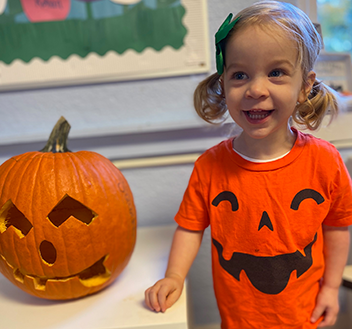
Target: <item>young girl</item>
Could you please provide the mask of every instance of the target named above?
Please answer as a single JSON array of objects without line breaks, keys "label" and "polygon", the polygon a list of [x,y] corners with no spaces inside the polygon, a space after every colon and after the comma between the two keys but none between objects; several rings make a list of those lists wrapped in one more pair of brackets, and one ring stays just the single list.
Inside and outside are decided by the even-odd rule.
[{"label": "young girl", "polygon": [[299,131],[289,125],[292,120],[313,130],[319,127],[325,114],[330,111],[332,117],[338,112],[338,104],[332,91],[321,82],[317,81],[313,66],[321,48],[321,39],[310,20],[302,11],[287,3],[272,1],[261,1],[245,9],[231,22],[230,14],[216,34],[217,72],[201,83],[194,94],[196,112],[208,122],[218,122],[227,112],[242,130],[239,135],[209,149],[197,160],[181,205],[175,219],[178,224],[173,241],[165,277],[146,291],[146,303],[152,310],[165,312],[179,297],[187,274],[200,246],[204,229],[210,225],[212,240],[212,264],[214,288],[221,317],[223,329],[283,329],[287,328],[298,329],[325,327],[335,323],[338,311],[338,291],[349,248],[348,226],[352,224],[352,192],[351,181],[338,151],[329,143]]}]

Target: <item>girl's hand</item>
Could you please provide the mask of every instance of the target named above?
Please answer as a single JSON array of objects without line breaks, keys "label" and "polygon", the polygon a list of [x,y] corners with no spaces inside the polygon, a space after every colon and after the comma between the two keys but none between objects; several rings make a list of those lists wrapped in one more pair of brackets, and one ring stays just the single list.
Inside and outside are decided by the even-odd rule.
[{"label": "girl's hand", "polygon": [[160,312],[164,312],[169,308],[177,301],[181,294],[183,289],[184,281],[198,251],[201,243],[204,231],[191,231],[178,226],[175,232],[171,248],[168,265],[164,279],[158,281],[151,287],[145,291],[145,304],[153,311]]},{"label": "girl's hand", "polygon": [[174,275],[173,276],[169,276],[155,283],[156,284],[149,288],[145,292],[145,299],[146,305],[153,311],[160,312],[165,312],[169,308],[177,301],[181,294],[183,289],[184,281],[180,276]]},{"label": "girl's hand", "polygon": [[314,324],[322,315],[323,319],[317,327],[325,327],[330,326],[335,324],[339,310],[338,298],[338,294],[339,288],[334,288],[328,287],[323,285],[317,297],[317,303],[315,308],[312,314],[311,321]]}]

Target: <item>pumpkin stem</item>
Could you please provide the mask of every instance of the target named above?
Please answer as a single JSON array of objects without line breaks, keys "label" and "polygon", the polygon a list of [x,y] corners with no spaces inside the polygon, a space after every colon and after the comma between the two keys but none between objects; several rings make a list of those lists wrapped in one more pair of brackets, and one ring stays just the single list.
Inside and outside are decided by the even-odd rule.
[{"label": "pumpkin stem", "polygon": [[67,147],[67,140],[68,136],[71,126],[63,116],[62,115],[54,127],[51,133],[48,141],[44,148],[39,152],[47,152],[58,153],[71,152]]}]

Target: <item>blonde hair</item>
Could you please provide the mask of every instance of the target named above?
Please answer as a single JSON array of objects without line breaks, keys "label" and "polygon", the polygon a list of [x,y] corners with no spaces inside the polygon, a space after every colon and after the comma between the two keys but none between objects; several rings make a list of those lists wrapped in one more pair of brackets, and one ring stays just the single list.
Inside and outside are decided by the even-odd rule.
[{"label": "blonde hair", "polygon": [[[288,3],[273,1],[262,1],[256,3],[251,6],[244,9],[234,18],[240,17],[239,20],[223,42],[223,48],[225,54],[226,44],[230,38],[244,27],[251,25],[265,25],[266,29],[274,29],[278,27],[288,34],[296,42],[298,51],[298,62],[301,66],[303,78],[302,84],[302,88],[308,83],[307,79],[309,71],[312,71],[317,58],[322,47],[322,41],[312,22],[305,13],[296,7]],[[300,125],[312,130],[318,129],[325,115],[329,111],[332,118],[337,114],[339,108],[335,92],[321,81],[315,80],[312,90],[305,102],[301,104],[297,104],[292,116],[293,120]],[[222,122],[226,119],[227,109],[223,91],[220,81],[221,76],[217,73],[215,73],[203,80],[197,87],[194,93],[194,104],[196,111],[201,118],[210,123],[218,123]],[[226,66],[226,57],[224,60],[224,66]]]}]

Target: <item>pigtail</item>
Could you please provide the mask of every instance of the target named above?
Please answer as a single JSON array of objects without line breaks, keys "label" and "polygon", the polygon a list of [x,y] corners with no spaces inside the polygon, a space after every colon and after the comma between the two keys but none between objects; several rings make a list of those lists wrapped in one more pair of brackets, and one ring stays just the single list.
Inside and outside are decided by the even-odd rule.
[{"label": "pigtail", "polygon": [[339,109],[339,105],[337,99],[336,92],[329,87],[321,81],[315,80],[312,90],[310,94],[305,102],[297,105],[295,111],[293,115],[293,120],[297,123],[302,126],[306,126],[310,130],[315,130],[319,128],[326,114],[330,114],[331,115],[329,124],[337,115]]},{"label": "pigtail", "polygon": [[223,91],[220,81],[220,75],[216,73],[206,78],[206,79],[199,83],[194,93],[194,106],[197,113],[201,118],[209,123],[218,123],[223,122],[226,118],[227,109]]}]

